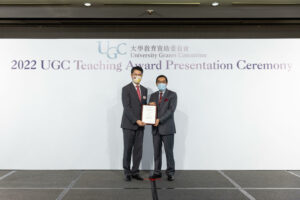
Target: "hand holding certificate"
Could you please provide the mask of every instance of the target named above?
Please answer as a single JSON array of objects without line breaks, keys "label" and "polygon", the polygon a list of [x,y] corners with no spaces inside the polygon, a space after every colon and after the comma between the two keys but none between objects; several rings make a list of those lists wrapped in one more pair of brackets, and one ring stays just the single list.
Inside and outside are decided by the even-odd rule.
[{"label": "hand holding certificate", "polygon": [[156,105],[143,105],[142,110],[142,122],[143,122],[149,125],[154,125],[156,121],[156,112],[157,108],[156,110]]}]

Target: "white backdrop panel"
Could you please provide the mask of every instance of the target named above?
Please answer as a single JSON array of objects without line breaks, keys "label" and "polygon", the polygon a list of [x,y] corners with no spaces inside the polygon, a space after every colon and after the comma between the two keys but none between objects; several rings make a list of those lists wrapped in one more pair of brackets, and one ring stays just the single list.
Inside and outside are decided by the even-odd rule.
[{"label": "white backdrop panel", "polygon": [[[124,85],[130,82],[130,68],[138,63],[145,69],[142,84],[152,92],[156,91],[155,81],[156,75],[165,74],[169,79],[168,88],[176,92],[178,96],[178,105],[175,115],[177,131],[174,150],[177,169],[300,169],[299,155],[300,129],[299,123],[300,113],[300,57],[300,39],[140,39],[0,39],[0,133],[1,137],[0,154],[0,169],[122,169],[123,136],[120,126],[122,113],[121,90]],[[150,127],[146,127],[142,169],[153,169],[153,151]]]}]

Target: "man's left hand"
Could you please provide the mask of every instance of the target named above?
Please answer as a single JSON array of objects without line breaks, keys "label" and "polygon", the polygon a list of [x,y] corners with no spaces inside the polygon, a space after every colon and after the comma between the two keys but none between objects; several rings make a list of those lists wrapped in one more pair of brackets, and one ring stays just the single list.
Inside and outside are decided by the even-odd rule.
[{"label": "man's left hand", "polygon": [[161,120],[157,119],[156,120],[156,121],[154,125],[156,128],[159,124],[159,121]]}]

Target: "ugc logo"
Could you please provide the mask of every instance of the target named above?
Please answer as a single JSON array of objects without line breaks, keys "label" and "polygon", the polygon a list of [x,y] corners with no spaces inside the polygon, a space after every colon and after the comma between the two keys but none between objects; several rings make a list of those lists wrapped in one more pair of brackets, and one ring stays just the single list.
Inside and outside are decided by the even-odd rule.
[{"label": "ugc logo", "polygon": [[109,41],[105,42],[98,42],[98,52],[105,55],[110,59],[115,59],[119,56],[117,55],[125,55],[126,53],[125,49],[126,43],[119,43],[118,45],[112,46],[110,45]]}]

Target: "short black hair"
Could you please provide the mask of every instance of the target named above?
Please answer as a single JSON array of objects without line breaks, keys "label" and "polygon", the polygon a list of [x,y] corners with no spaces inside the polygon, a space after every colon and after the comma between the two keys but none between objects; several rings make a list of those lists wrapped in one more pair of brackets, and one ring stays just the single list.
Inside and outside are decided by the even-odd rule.
[{"label": "short black hair", "polygon": [[163,77],[164,78],[166,79],[166,83],[168,83],[168,80],[166,76],[164,75],[159,75],[156,79],[156,84],[158,80],[158,79]]},{"label": "short black hair", "polygon": [[137,70],[140,71],[143,75],[143,68],[139,66],[136,66],[132,68],[131,70],[131,74],[135,71],[133,70]]}]

